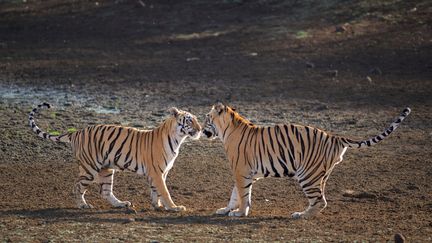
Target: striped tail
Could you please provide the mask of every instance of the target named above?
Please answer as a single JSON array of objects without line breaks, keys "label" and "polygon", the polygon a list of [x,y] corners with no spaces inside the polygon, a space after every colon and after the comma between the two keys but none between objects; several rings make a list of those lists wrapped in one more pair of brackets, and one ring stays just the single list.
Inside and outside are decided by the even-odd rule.
[{"label": "striped tail", "polygon": [[389,127],[382,133],[372,138],[362,141],[354,141],[350,139],[345,138],[341,138],[342,143],[347,147],[352,148],[363,148],[372,146],[378,143],[391,134],[400,124],[406,117],[410,114],[411,110],[408,106],[402,112],[399,117],[397,117],[393,123],[391,123]]},{"label": "striped tail", "polygon": [[70,138],[68,133],[57,136],[54,136],[42,131],[36,124],[34,120],[34,116],[38,111],[38,109],[45,108],[49,108],[51,107],[50,104],[46,103],[41,103],[43,104],[38,105],[38,107],[33,109],[29,114],[29,124],[33,131],[40,137],[45,139],[49,139],[56,142],[66,142],[64,143],[70,142]]}]

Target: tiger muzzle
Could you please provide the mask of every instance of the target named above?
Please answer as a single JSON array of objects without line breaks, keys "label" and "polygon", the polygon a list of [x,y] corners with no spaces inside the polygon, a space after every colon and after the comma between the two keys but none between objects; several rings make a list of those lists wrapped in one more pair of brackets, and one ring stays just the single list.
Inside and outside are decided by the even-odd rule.
[{"label": "tiger muzzle", "polygon": [[209,138],[213,136],[213,135],[214,134],[209,131],[205,130],[203,131],[204,135],[206,135],[207,138]]}]

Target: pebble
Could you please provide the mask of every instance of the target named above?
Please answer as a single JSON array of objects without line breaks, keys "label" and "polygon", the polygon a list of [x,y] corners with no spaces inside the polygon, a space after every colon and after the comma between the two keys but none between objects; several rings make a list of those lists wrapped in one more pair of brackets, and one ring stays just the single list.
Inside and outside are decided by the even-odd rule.
[{"label": "pebble", "polygon": [[328,75],[332,77],[337,77],[338,75],[338,70],[329,70],[325,73]]},{"label": "pebble", "polygon": [[315,68],[315,64],[310,62],[306,62],[306,67],[309,68]]},{"label": "pebble", "polygon": [[376,67],[375,67],[369,70],[370,75],[371,74],[378,75],[382,75],[382,72],[380,68]]},{"label": "pebble", "polygon": [[196,57],[191,57],[186,59],[187,62],[196,61],[200,60],[200,58]]}]

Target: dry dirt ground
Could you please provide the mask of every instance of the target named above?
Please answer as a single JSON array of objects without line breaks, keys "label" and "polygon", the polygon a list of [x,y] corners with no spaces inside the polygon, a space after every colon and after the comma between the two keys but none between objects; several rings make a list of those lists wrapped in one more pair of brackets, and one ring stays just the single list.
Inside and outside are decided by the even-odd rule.
[{"label": "dry dirt ground", "polygon": [[[88,242],[250,241],[315,242],[344,241],[392,241],[394,233],[402,233],[410,242],[432,242],[432,122],[432,5],[430,1],[372,0],[347,1],[339,0],[313,1],[245,0],[189,1],[117,1],[59,0],[35,1],[7,0],[0,3],[0,242],[40,241],[45,242],[81,241]],[[291,212],[302,210],[308,202],[295,182],[287,179],[265,179],[254,184],[251,216],[246,218],[215,217],[214,210],[227,204],[233,182],[221,141],[202,139],[185,143],[168,179],[168,186],[175,202],[188,208],[188,212],[178,213],[152,211],[146,180],[130,173],[117,173],[113,190],[119,198],[132,201],[138,213],[113,209],[99,197],[96,186],[86,196],[96,209],[79,211],[75,206],[71,190],[79,170],[68,146],[38,139],[27,126],[27,115],[32,107],[43,101],[49,102],[56,107],[37,116],[39,127],[54,132],[96,124],[112,123],[143,128],[156,127],[171,106],[189,110],[202,119],[216,100],[227,102],[258,125],[290,122],[311,125],[358,140],[380,133],[405,106],[412,107],[412,113],[388,139],[369,149],[348,151],[343,162],[336,167],[327,185],[328,206],[319,217],[309,220],[292,220]]]}]

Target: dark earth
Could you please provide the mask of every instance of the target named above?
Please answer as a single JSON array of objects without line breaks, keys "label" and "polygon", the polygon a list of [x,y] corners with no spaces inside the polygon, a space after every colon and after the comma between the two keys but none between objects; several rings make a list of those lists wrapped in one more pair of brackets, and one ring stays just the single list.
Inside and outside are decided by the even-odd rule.
[{"label": "dark earth", "polygon": [[[378,242],[394,241],[394,234],[401,234],[410,242],[432,242],[432,2],[393,0],[326,0],[322,1],[274,0],[159,1],[133,0],[92,1],[82,0],[2,0],[0,8],[0,242],[61,242],[66,241],[105,242],[236,241],[327,242],[331,241]],[[50,102],[54,107],[37,115],[36,120],[40,127],[53,133],[82,128],[94,124],[119,124],[141,128],[154,128],[166,117],[168,108],[172,106],[191,111],[203,122],[205,115],[217,100],[232,105],[254,123],[266,125],[287,122],[310,125],[354,139],[364,139],[382,132],[407,105],[413,112],[390,137],[372,148],[348,151],[343,162],[336,166],[327,184],[328,207],[316,219],[292,220],[290,214],[305,209],[308,202],[295,181],[287,179],[267,178],[256,183],[253,190],[251,215],[242,219],[214,215],[215,210],[226,205],[234,182],[220,140],[186,140],[167,181],[173,200],[189,210],[179,213],[154,211],[150,205],[149,188],[144,178],[127,172],[115,174],[114,192],[119,199],[132,201],[135,210],[114,209],[98,196],[98,187],[92,186],[86,197],[95,209],[80,210],[75,207],[72,188],[78,174],[77,165],[68,146],[40,139],[28,127],[27,115],[32,108],[41,102]]]}]

